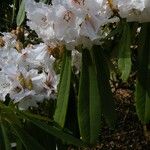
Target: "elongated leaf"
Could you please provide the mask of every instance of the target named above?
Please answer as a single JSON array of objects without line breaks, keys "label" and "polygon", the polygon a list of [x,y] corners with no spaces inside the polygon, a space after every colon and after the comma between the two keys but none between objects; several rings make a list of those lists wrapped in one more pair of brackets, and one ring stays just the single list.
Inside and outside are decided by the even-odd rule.
[{"label": "elongated leaf", "polygon": [[116,119],[115,106],[113,98],[109,81],[110,78],[109,71],[106,59],[104,56],[102,49],[97,46],[94,46],[92,51],[92,55],[93,55],[96,66],[97,74],[97,80],[99,89],[100,97],[102,108],[102,113],[103,113],[106,120],[106,121],[110,127],[114,127]]},{"label": "elongated leaf", "polygon": [[82,64],[80,80],[79,90],[78,101],[78,120],[79,124],[80,134],[83,140],[84,141],[88,143],[90,143],[90,124],[89,107],[89,73],[88,62],[88,58],[86,54],[86,51],[88,50],[83,50],[82,55]]},{"label": "elongated leaf", "polygon": [[64,132],[62,128],[59,128],[51,125],[47,125],[47,124],[39,120],[27,115],[24,113],[25,114],[21,114],[32,123],[41,129],[54,136],[68,143],[68,144],[72,144],[74,145],[83,147],[86,146],[85,143],[84,143],[79,139],[76,138],[69,134]]},{"label": "elongated leaf", "polygon": [[[91,57],[94,59],[90,59],[90,56],[88,60],[91,64],[89,66],[89,84],[90,84],[89,88],[90,100],[89,104],[90,112],[90,143],[92,144],[96,143],[96,141],[98,138],[100,133],[101,125],[101,111],[102,113],[101,104],[101,100],[99,90],[97,74],[95,60],[94,62],[95,58],[96,57]],[[93,56],[92,54],[91,56]]]},{"label": "elongated leaf", "polygon": [[6,131],[5,125],[4,125],[2,121],[0,124],[1,129],[2,133],[1,131],[2,135],[0,135],[4,138],[2,140],[4,143],[4,149],[7,150],[11,150],[11,145],[8,138],[8,135]]},{"label": "elongated leaf", "polygon": [[44,150],[42,146],[32,137],[23,129],[20,123],[20,122],[19,118],[22,116],[17,116],[19,115],[15,113],[17,112],[21,112],[20,111],[13,107],[6,106],[2,104],[0,104],[0,107],[2,107],[1,112],[1,120],[2,118],[1,124],[0,124],[5,142],[5,147],[9,148],[10,144],[10,142],[8,145],[8,140],[7,135],[5,129],[5,125],[4,127],[3,122],[5,122],[9,128],[10,129],[12,129],[17,137],[17,139],[19,139],[22,143],[24,147],[28,150],[33,150],[35,149],[40,150]]},{"label": "elongated leaf", "polygon": [[[72,77],[70,91],[69,100],[67,113],[65,125],[65,130],[67,127],[68,132],[72,132],[70,133],[74,135],[74,136],[79,138],[80,137],[78,124],[77,111],[77,97],[75,89],[76,91],[77,87],[74,85],[76,84],[74,79],[73,81],[73,76],[75,76],[72,72]],[[76,87],[76,89],[74,88]]]},{"label": "elongated leaf", "polygon": [[25,111],[25,114],[31,117],[32,118],[33,118],[43,121],[48,122],[49,121],[53,122],[53,120],[51,120],[47,117],[35,114]]},{"label": "elongated leaf", "polygon": [[[141,120],[143,124],[149,123],[150,121],[150,93],[147,88],[146,90],[143,85],[138,81],[138,80],[137,78],[136,89],[135,95],[136,103],[136,111],[140,120]],[[143,80],[145,81],[145,77]]]},{"label": "elongated leaf", "polygon": [[16,135],[20,140],[26,149],[27,150],[36,150],[34,149],[39,150],[44,150],[44,148],[32,137],[25,131],[14,123],[11,123],[11,126],[14,131]]},{"label": "elongated leaf", "polygon": [[2,107],[3,106],[1,113],[1,117],[2,117],[4,121],[8,122],[13,121],[11,122],[15,122],[15,124],[17,124],[20,128],[22,125],[22,124],[15,112],[15,111],[14,107],[13,110],[11,107],[5,106],[3,103]]},{"label": "elongated leaf", "polygon": [[122,75],[121,76],[122,80],[125,81],[128,79],[131,69],[131,49],[130,51],[131,41],[130,28],[128,24],[126,23],[125,23],[122,36],[121,40],[119,44],[120,45],[119,48],[119,55],[118,64],[119,70],[120,70]]},{"label": "elongated leaf", "polygon": [[17,16],[16,20],[17,26],[20,26],[23,22],[25,18],[25,0],[21,0],[23,1],[21,2],[19,10]]},{"label": "elongated leaf", "polygon": [[48,133],[47,133],[38,127],[36,126],[32,123],[26,119],[25,128],[28,133],[30,133],[31,136],[39,142],[39,144],[43,146],[45,150],[56,150],[56,138]]},{"label": "elongated leaf", "polygon": [[61,127],[64,127],[66,115],[67,111],[69,95],[70,88],[71,72],[71,52],[66,50],[64,56],[62,68],[61,75],[59,90],[58,94],[56,110],[55,112],[54,119]]},{"label": "elongated leaf", "polygon": [[150,122],[150,66],[150,34],[149,36],[150,29],[149,31],[150,24],[144,24],[143,23],[142,28],[140,35],[139,48],[138,52],[139,68],[137,81],[136,88],[135,96],[136,100],[136,109],[139,119],[145,124]]},{"label": "elongated leaf", "polygon": [[78,116],[80,132],[82,139],[86,142],[92,144],[94,144],[98,138],[100,132],[101,116],[101,103],[100,98],[98,85],[97,78],[96,67],[90,55],[90,53],[88,50],[84,50],[82,54],[82,68],[80,80],[79,98],[78,107]]},{"label": "elongated leaf", "polygon": [[[17,110],[15,110],[17,114],[23,118],[29,120],[30,122],[44,131],[54,136],[55,137],[59,138],[57,139],[61,139],[61,140],[66,142],[66,143],[82,147],[86,146],[86,144],[82,141],[81,140],[76,138],[72,135],[70,135],[70,134],[63,131],[63,128],[59,127],[61,126],[58,126],[56,122],[51,122],[51,120],[44,120],[40,118],[42,117],[37,117],[36,115],[32,115],[28,113],[20,111],[16,109]],[[47,123],[44,122],[50,122],[51,124],[52,125],[48,125]]]},{"label": "elongated leaf", "polygon": [[17,146],[16,144],[16,150],[19,150],[23,149],[23,146],[20,140],[18,138],[16,142]]}]

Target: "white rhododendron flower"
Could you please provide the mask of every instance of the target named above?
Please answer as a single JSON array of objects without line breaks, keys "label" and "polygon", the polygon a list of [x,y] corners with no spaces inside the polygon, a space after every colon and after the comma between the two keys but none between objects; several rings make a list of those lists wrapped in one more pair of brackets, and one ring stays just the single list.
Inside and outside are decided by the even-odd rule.
[{"label": "white rhododendron flower", "polygon": [[8,81],[10,80],[6,77],[8,76],[4,76],[6,75],[0,72],[0,100],[5,101],[5,97],[9,92],[11,89],[11,85],[12,87],[11,81]]},{"label": "white rhododendron flower", "polygon": [[[16,40],[16,36],[10,33],[3,33],[2,39],[4,43],[0,48],[0,99],[5,102],[6,95],[10,94],[9,95],[9,96],[13,102],[17,104],[20,109],[28,109],[28,107],[37,107],[38,105],[37,103],[41,102],[45,99],[54,99],[57,92],[57,86],[59,82],[59,77],[55,72],[53,68],[53,64],[55,60],[55,58],[51,55],[51,51],[49,49],[50,45],[50,43],[48,47],[47,45],[43,43],[36,45],[31,45],[26,47],[26,48],[19,51],[15,48]],[[52,46],[54,44],[51,44],[51,48]],[[56,44],[55,47],[57,46]]]},{"label": "white rhododendron flower", "polygon": [[[100,35],[98,34],[101,26],[111,22],[118,21],[111,18],[111,17],[113,13],[109,7],[106,0],[93,0],[95,1],[87,0],[67,0],[61,1],[57,0],[52,1],[52,5],[46,5],[41,3],[37,3],[32,0],[32,1],[27,0],[26,4],[26,8],[27,16],[29,20],[28,24],[30,28],[36,31],[38,35],[42,38],[44,42],[51,41],[57,41],[64,42],[65,45],[76,43],[80,37],[80,36],[84,36],[92,41],[96,39],[100,39]],[[33,8],[35,9],[31,9],[31,7]],[[36,16],[33,15],[35,14]]]},{"label": "white rhododendron flower", "polygon": [[143,11],[144,7],[145,7],[144,2],[143,0],[113,0],[113,3],[114,7],[118,9],[119,11],[120,16],[123,18],[127,18],[129,14],[135,11]]},{"label": "white rhododendron flower", "polygon": [[72,51],[72,64],[76,69],[75,73],[79,73],[81,65],[81,56],[80,49],[91,49],[93,45],[101,45],[101,39],[108,35],[109,31],[103,31],[106,24],[118,22],[121,18],[125,19],[129,22],[135,21],[140,22],[150,22],[150,4],[149,0],[79,0],[52,0],[50,6],[41,2],[36,2],[33,0],[25,0],[25,9],[28,21],[27,24],[32,30],[34,30],[43,41],[44,42],[36,45],[29,45],[25,48],[17,48],[18,40],[18,36],[12,33],[1,33],[0,42],[0,98],[3,102],[8,94],[13,102],[17,104],[20,109],[27,109],[32,106],[37,107],[39,102],[41,102],[45,99],[54,99],[57,92],[57,86],[59,82],[59,75],[56,75],[53,65],[57,58],[54,51],[62,53],[65,48]]},{"label": "white rhododendron flower", "polygon": [[67,42],[66,43],[73,41],[75,41],[75,39],[79,36],[78,32],[79,28],[79,26],[81,23],[80,18],[77,16],[76,15],[71,9],[65,8],[65,7],[61,5],[57,5],[56,7],[55,5],[56,16],[54,24],[54,29],[56,37],[58,40],[63,41],[63,40]]},{"label": "white rhododendron flower", "polygon": [[44,39],[42,40],[50,38],[54,38],[55,34],[54,36],[54,31],[53,24],[54,20],[53,19],[55,14],[51,8],[51,7],[42,3],[37,3],[32,0],[27,0],[25,7],[26,5],[27,16],[29,20],[33,20],[27,23],[30,27],[32,29],[36,31],[39,36],[40,37]]},{"label": "white rhododendron flower", "polygon": [[113,8],[116,8],[117,9],[119,14],[121,18],[126,18],[128,22],[148,22],[150,21],[149,17],[150,13],[149,7],[150,9],[150,4],[149,0],[107,0],[112,3]]},{"label": "white rhododendron flower", "polygon": [[3,50],[9,50],[11,48],[15,47],[16,41],[16,36],[14,34],[7,32],[3,32],[2,35],[3,35],[2,39],[5,41],[4,44],[4,46],[0,49]]},{"label": "white rhododendron flower", "polygon": [[141,0],[142,2],[140,3],[144,3],[143,6],[144,4],[143,8],[142,5],[138,5],[139,7],[140,8],[135,11],[129,14],[127,18],[127,21],[133,22],[133,21],[142,23],[143,22],[150,22],[150,16],[149,18],[150,14],[150,4],[149,0]]}]

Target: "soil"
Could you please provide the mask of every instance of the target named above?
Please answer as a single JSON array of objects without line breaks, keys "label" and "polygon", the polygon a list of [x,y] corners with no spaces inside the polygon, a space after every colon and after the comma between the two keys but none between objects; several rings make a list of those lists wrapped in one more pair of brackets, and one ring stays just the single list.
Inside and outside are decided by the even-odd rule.
[{"label": "soil", "polygon": [[120,88],[116,90],[115,95],[117,109],[118,119],[115,130],[111,130],[106,126],[102,129],[102,133],[100,139],[100,143],[102,144],[98,144],[97,148],[93,150],[150,150],[150,141],[149,141],[145,138],[143,130],[143,126],[139,120],[137,116],[134,104],[134,97],[133,90],[132,90]]}]

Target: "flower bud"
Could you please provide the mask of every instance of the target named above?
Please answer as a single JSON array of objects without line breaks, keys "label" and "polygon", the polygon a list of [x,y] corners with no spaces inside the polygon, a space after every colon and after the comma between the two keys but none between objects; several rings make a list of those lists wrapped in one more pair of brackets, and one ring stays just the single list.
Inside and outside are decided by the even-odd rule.
[{"label": "flower bud", "polygon": [[25,86],[28,90],[32,90],[33,88],[32,80],[30,78],[25,81]]}]

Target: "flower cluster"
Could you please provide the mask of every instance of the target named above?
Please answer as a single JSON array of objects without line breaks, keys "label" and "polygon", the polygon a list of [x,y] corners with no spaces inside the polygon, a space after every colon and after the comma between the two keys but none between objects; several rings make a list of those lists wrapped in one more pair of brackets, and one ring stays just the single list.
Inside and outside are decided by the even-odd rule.
[{"label": "flower cluster", "polygon": [[37,106],[37,102],[41,102],[46,99],[54,98],[57,91],[57,85],[59,80],[59,76],[55,72],[53,68],[53,64],[56,58],[58,57],[53,55],[57,55],[57,51],[63,51],[65,45],[68,50],[72,50],[73,64],[77,69],[77,74],[80,69],[81,52],[80,53],[74,49],[81,48],[91,48],[95,44],[100,44],[100,39],[102,36],[102,32],[103,26],[109,23],[118,22],[120,18],[126,18],[127,21],[131,21],[146,22],[150,21],[149,15],[150,13],[150,3],[146,0],[53,0],[51,5],[47,5],[41,2],[38,3],[33,0],[25,0],[25,8],[28,20],[27,24],[31,29],[35,30],[38,35],[45,42],[37,45],[28,45],[25,49],[23,46],[18,40],[17,34],[9,33],[1,33],[4,35],[0,37],[0,99],[5,101],[7,94],[15,102],[13,103],[18,103],[19,108],[26,109],[30,106]]},{"label": "flower cluster", "polygon": [[53,63],[55,59],[51,54],[48,46],[43,43],[42,43],[38,45],[30,45],[24,49],[22,48],[18,49],[18,42],[20,42],[15,39],[17,38],[15,34],[9,33],[1,33],[4,35],[0,37],[0,93],[0,100],[1,100],[5,101],[6,97],[6,95],[10,95],[9,96],[14,103],[18,103],[19,108],[22,109],[26,109],[30,106],[35,106],[36,108],[38,102],[42,102],[45,99],[55,98],[55,97],[57,90],[57,85],[59,80],[59,76],[55,74],[55,72],[53,68]]},{"label": "flower cluster", "polygon": [[111,2],[114,9],[118,10],[118,12],[121,18],[126,18],[128,22],[149,22],[150,20],[150,16],[149,18],[150,13],[150,9],[149,11],[150,5],[149,0],[107,0]]},{"label": "flower cluster", "polygon": [[45,43],[53,42],[57,41],[65,43],[68,49],[72,49],[76,46],[81,45],[86,46],[88,42],[88,49],[90,44],[90,43],[100,38],[99,31],[101,26],[102,26],[110,22],[114,22],[119,20],[116,17],[112,18],[110,17],[114,14],[113,13],[109,6],[107,1],[97,0],[66,0],[60,1],[62,0],[56,0],[52,1],[52,5],[48,5],[44,4],[41,2],[37,3],[33,0],[27,0],[25,6],[27,14],[27,18],[29,19],[28,24],[29,25],[31,29],[35,30],[39,37],[42,38]]},{"label": "flower cluster", "polygon": [[81,45],[86,48],[90,48],[94,43],[99,44],[99,40],[101,37],[101,27],[106,24],[114,22],[118,22],[120,18],[125,18],[129,21],[134,21],[145,22],[150,21],[148,13],[150,15],[148,0],[91,0],[53,0],[51,5],[46,5],[41,2],[37,3],[33,0],[27,0],[25,7],[27,14],[27,18],[29,19],[28,24],[31,29],[35,30],[40,38],[42,38],[45,43],[56,42],[63,42],[67,47],[67,49],[75,49],[76,46]]}]

